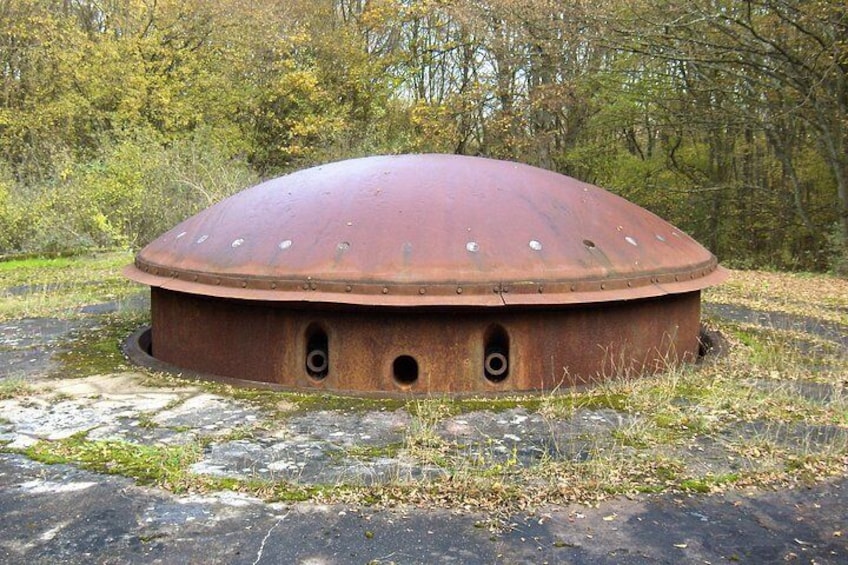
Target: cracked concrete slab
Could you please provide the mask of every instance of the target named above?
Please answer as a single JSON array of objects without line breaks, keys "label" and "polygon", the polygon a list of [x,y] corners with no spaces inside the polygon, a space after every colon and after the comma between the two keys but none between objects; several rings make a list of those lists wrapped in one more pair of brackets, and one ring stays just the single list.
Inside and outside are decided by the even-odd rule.
[{"label": "cracked concrete slab", "polygon": [[129,374],[101,375],[70,381],[43,381],[32,388],[41,395],[29,395],[0,401],[0,413],[6,422],[6,428],[0,436],[0,441],[10,442],[7,447],[13,449],[25,448],[40,440],[53,440],[64,439],[83,432],[103,437],[103,429],[112,430],[110,439],[114,437],[129,438],[130,434],[118,434],[117,430],[138,425],[138,417],[155,413],[174,403],[197,393],[195,389],[169,390],[146,387],[140,384],[141,374]]},{"label": "cracked concrete slab", "polygon": [[438,467],[419,464],[402,452],[391,455],[379,455],[358,459],[339,447],[315,441],[294,439],[290,441],[240,440],[210,446],[201,461],[191,466],[191,472],[215,476],[248,479],[283,480],[306,485],[369,485],[393,482],[407,482],[445,474]]},{"label": "cracked concrete slab", "polygon": [[54,359],[54,355],[61,345],[73,332],[97,326],[96,320],[66,320],[54,318],[33,318],[0,323],[0,378],[20,378],[50,373],[60,366]]},{"label": "cracked concrete slab", "polygon": [[170,428],[189,427],[201,430],[205,433],[214,434],[224,434],[239,426],[249,426],[257,423],[261,418],[259,412],[253,408],[233,400],[206,393],[200,393],[186,399],[175,406],[157,413],[151,420],[157,425]]},{"label": "cracked concrete slab", "polygon": [[[591,509],[577,506],[542,508],[533,513],[508,517],[506,530],[490,531],[488,514],[407,507],[384,511],[340,505],[266,503],[238,492],[176,494],[135,485],[131,480],[89,472],[66,465],[44,465],[9,452],[0,454],[0,512],[4,524],[0,538],[0,563],[162,563],[203,561],[210,563],[661,563],[734,561],[844,563],[848,556],[842,529],[848,518],[844,502],[845,476],[804,489],[777,492],[745,490],[710,496],[665,495],[615,499]],[[53,372],[52,352],[76,330],[96,327],[97,320],[46,320],[0,323],[0,379],[10,375],[6,361],[32,384],[31,391],[0,401],[0,440],[10,449],[84,432],[88,440],[110,440],[152,445],[196,444],[204,449],[190,472],[219,478],[283,480],[296,485],[377,485],[389,482],[413,484],[444,475],[446,470],[408,455],[409,449],[451,449],[470,460],[531,466],[545,460],[585,460],[615,434],[644,424],[643,417],[605,409],[583,409],[553,417],[520,407],[499,411],[483,409],[447,417],[415,417],[410,409],[330,410],[297,411],[297,405],[269,407],[211,393],[202,386],[147,386],[145,374],[129,372],[74,379],[29,379],[47,367]],[[740,438],[764,437],[781,445],[815,448],[824,442],[847,441],[843,427],[790,424],[776,428],[753,423],[670,450],[667,456],[699,476],[745,470],[745,459],[728,460],[727,446]],[[792,382],[788,389],[815,402],[826,402],[844,392],[831,386]]]},{"label": "cracked concrete slab", "polygon": [[287,419],[285,427],[277,432],[277,436],[293,435],[307,437],[341,446],[362,445],[372,446],[379,445],[386,445],[402,441],[405,432],[411,424],[412,418],[406,410],[385,411],[349,412],[318,410],[310,413],[291,417]]},{"label": "cracked concrete slab", "polygon": [[[516,464],[527,468],[545,461],[586,461],[593,451],[613,445],[613,433],[642,424],[641,416],[625,414],[611,409],[579,409],[570,414],[551,418],[519,406],[499,412],[478,410],[432,421],[416,421],[407,410],[319,410],[280,417],[246,401],[214,395],[197,386],[163,387],[146,386],[144,374],[129,372],[67,380],[47,380],[33,386],[34,394],[0,401],[0,441],[7,442],[7,449],[24,449],[42,440],[60,440],[83,432],[89,440],[109,440],[151,445],[187,445],[203,441],[205,446],[201,460],[191,466],[191,473],[239,479],[284,480],[303,485],[371,485],[392,482],[410,482],[443,476],[450,471],[408,456],[409,443],[423,432],[426,441],[440,442],[475,464]],[[746,460],[728,452],[729,446],[748,437],[762,437],[794,448],[848,440],[844,429],[796,424],[779,428],[737,425],[712,438],[667,450],[667,455],[696,473],[734,473],[747,468]]]},{"label": "cracked concrete slab", "polygon": [[803,562],[833,565],[845,562],[848,552],[842,533],[848,516],[844,499],[848,481],[841,479],[806,488],[776,492],[749,490],[708,497],[684,496],[639,496],[589,508],[581,506],[545,507],[530,515],[515,515],[505,530],[491,530],[487,526],[490,517],[482,513],[413,508],[383,510],[311,503],[268,504],[237,493],[178,495],[134,485],[127,478],[108,477],[62,465],[42,465],[16,455],[0,454],[0,509],[5,521],[0,543],[0,561],[11,564],[84,563],[192,563],[229,564],[316,563],[338,565],[353,563],[409,564],[452,563],[472,564],[513,563],[630,564],[642,563]]},{"label": "cracked concrete slab", "polygon": [[592,410],[580,409],[568,418],[549,418],[521,407],[500,412],[480,411],[455,416],[442,421],[436,427],[437,433],[449,441],[467,446],[466,452],[472,455],[484,455],[493,457],[498,461],[514,458],[523,465],[531,465],[543,458],[555,460],[584,460],[589,450],[609,440],[609,433],[632,423],[636,417],[606,409]]}]

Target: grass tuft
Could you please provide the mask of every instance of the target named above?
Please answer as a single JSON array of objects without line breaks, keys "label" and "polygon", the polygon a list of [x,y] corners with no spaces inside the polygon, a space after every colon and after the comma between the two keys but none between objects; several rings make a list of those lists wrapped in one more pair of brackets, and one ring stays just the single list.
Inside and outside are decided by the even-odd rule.
[{"label": "grass tuft", "polygon": [[9,399],[27,396],[33,393],[34,391],[33,387],[25,380],[19,377],[10,377],[0,381],[0,400],[4,400]]}]

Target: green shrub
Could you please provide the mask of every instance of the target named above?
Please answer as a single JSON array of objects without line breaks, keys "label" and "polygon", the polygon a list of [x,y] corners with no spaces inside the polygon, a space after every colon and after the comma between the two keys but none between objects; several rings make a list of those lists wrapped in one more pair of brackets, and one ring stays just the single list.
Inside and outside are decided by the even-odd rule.
[{"label": "green shrub", "polygon": [[190,136],[166,142],[155,133],[140,131],[121,139],[104,142],[97,158],[81,162],[54,166],[54,178],[26,187],[13,181],[10,175],[0,176],[0,249],[3,253],[57,251],[107,247],[138,248],[189,216],[231,194],[256,182],[257,178],[243,159],[233,155],[234,149],[212,131],[201,130]]}]

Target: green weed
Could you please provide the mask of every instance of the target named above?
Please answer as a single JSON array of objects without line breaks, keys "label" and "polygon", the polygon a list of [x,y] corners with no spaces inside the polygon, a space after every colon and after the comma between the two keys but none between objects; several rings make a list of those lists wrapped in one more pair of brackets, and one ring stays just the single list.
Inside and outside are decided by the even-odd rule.
[{"label": "green weed", "polygon": [[707,474],[703,477],[686,479],[680,482],[680,488],[685,491],[704,493],[712,492],[728,485],[731,485],[739,481],[740,477],[739,473],[731,473],[717,476]]},{"label": "green weed", "polygon": [[192,483],[187,468],[200,459],[201,449],[197,444],[173,446],[157,445],[153,446],[116,441],[91,441],[86,439],[85,434],[78,434],[66,439],[57,441],[41,441],[23,451],[26,456],[33,460],[48,464],[74,464],[93,471],[130,477],[141,484],[157,486],[179,492],[186,490]]},{"label": "green weed", "polygon": [[22,378],[17,377],[5,378],[7,379],[0,380],[0,400],[10,399],[13,398],[30,395],[34,392],[33,388],[27,381]]},{"label": "green weed", "polygon": [[72,335],[67,346],[58,352],[55,357],[60,363],[60,367],[54,376],[71,377],[82,377],[115,372],[127,369],[127,363],[121,351],[121,344],[129,334],[149,320],[148,312],[129,312],[109,314],[101,317],[101,324],[91,329],[81,330]]}]

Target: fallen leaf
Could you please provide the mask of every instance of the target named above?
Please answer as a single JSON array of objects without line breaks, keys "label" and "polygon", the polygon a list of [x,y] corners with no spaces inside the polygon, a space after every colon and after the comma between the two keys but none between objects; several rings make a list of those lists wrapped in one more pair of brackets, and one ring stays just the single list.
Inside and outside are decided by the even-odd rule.
[{"label": "fallen leaf", "polygon": [[814,545],[812,543],[797,539],[796,537],[794,540],[797,544],[798,544],[802,546],[810,546]]}]

